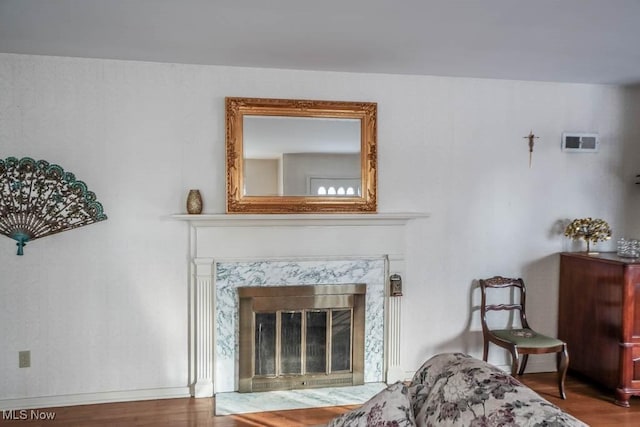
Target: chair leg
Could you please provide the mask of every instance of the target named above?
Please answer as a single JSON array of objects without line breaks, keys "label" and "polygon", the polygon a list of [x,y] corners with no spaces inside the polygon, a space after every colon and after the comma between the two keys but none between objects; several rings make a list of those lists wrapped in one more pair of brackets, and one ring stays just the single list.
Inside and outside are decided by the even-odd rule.
[{"label": "chair leg", "polygon": [[529,355],[528,354],[524,354],[523,356],[522,363],[519,370],[518,374],[519,376],[523,375],[527,365]]},{"label": "chair leg", "polygon": [[486,362],[488,358],[488,353],[489,341],[486,339],[484,339],[483,354],[483,361],[485,361]]},{"label": "chair leg", "polygon": [[517,348],[516,349],[515,347],[511,349],[512,361],[512,369],[511,376],[516,377],[518,371],[519,365],[519,356]]},{"label": "chair leg", "polygon": [[560,396],[562,399],[566,399],[564,384],[568,368],[569,362],[569,357],[566,344],[563,345],[563,350],[556,355],[557,359],[558,384]]}]

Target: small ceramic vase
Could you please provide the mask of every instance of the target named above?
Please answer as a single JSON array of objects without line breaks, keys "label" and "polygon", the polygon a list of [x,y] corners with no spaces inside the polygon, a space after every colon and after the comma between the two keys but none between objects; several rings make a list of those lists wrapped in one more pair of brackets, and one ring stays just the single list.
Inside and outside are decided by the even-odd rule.
[{"label": "small ceramic vase", "polygon": [[188,194],[186,204],[187,212],[190,214],[198,214],[202,213],[203,205],[202,198],[199,190],[195,189],[191,189]]}]

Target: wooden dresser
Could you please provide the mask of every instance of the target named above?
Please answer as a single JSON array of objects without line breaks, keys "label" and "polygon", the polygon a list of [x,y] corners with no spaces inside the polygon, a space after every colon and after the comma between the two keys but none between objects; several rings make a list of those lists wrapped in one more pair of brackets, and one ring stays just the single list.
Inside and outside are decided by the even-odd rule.
[{"label": "wooden dresser", "polygon": [[560,258],[560,271],[558,337],[567,343],[570,358],[569,369],[585,376],[610,389],[615,389],[615,404],[628,407],[631,395],[640,395],[640,260],[619,257],[614,253],[602,253],[594,255],[583,253],[561,253]]}]

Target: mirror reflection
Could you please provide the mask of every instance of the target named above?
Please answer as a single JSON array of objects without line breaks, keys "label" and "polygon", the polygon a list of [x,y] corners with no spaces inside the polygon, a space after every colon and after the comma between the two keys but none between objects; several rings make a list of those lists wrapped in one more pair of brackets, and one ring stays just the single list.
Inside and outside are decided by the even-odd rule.
[{"label": "mirror reflection", "polygon": [[315,213],[376,212],[377,203],[377,103],[359,102],[226,97],[226,209],[228,213]]},{"label": "mirror reflection", "polygon": [[245,115],[243,119],[243,137],[244,181],[243,192],[245,196],[315,196],[352,197],[361,195],[361,120],[349,118],[294,117]]}]

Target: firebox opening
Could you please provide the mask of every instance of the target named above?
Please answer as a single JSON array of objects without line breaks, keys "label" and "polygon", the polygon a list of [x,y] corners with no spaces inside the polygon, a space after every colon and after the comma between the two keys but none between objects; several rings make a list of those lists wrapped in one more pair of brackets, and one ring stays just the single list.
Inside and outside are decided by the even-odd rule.
[{"label": "firebox opening", "polygon": [[365,301],[366,285],[362,284],[342,285],[289,286],[279,287],[238,287],[240,301],[239,312],[240,334],[240,369],[239,392],[245,392],[364,384],[364,345]]}]

